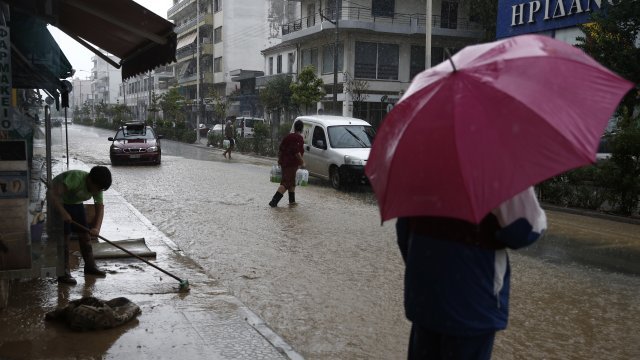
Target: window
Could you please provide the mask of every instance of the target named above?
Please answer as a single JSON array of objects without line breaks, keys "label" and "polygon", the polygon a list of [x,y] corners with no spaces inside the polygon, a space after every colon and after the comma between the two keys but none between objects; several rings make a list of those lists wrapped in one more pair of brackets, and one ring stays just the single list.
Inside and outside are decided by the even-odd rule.
[{"label": "window", "polygon": [[283,73],[282,72],[282,56],[281,54],[277,56],[277,74]]},{"label": "window", "polygon": [[432,47],[431,54],[431,65],[433,66],[437,65],[442,62],[445,58],[445,55],[444,48],[440,47]]},{"label": "window", "polygon": [[314,66],[315,69],[318,70],[318,51],[317,47],[312,49],[306,49],[302,50],[302,68],[304,68],[310,65]]},{"label": "window", "polygon": [[222,40],[222,27],[219,27],[214,29],[214,43],[220,43]]},{"label": "window", "polygon": [[456,1],[442,1],[441,6],[441,28],[457,29],[457,24],[458,2]]},{"label": "window", "polygon": [[329,126],[327,129],[330,143],[333,148],[370,148],[373,142],[374,134],[375,132],[371,126],[353,125],[347,125],[345,126]]},{"label": "window", "polygon": [[372,16],[376,17],[393,17],[394,15],[395,0],[372,0]]},{"label": "window", "polygon": [[213,0],[213,8],[214,12],[218,12],[222,10],[222,4],[223,0]]},{"label": "window", "polygon": [[290,74],[294,72],[295,57],[295,53],[291,52],[289,53],[288,54],[288,73],[290,73]]},{"label": "window", "polygon": [[412,79],[419,73],[425,69],[425,58],[426,46],[411,45],[410,64],[410,79]]},{"label": "window", "polygon": [[[312,146],[317,147],[315,148],[327,149],[327,144],[325,134],[323,128],[320,126],[315,126],[314,129],[312,139]],[[322,141],[322,144],[319,144],[318,141]]]},{"label": "window", "polygon": [[[322,73],[325,74],[333,73],[333,64],[334,44],[330,44],[323,47]],[[338,71],[342,71],[343,67],[344,50],[343,43],[338,43]]]},{"label": "window", "polygon": [[378,70],[377,79],[398,80],[399,60],[399,46],[395,44],[378,44]]},{"label": "window", "polygon": [[218,57],[214,59],[214,71],[215,73],[222,72],[222,57]]},{"label": "window", "polygon": [[356,42],[355,57],[355,66],[354,77],[361,78],[387,80],[397,80],[399,68],[399,46],[396,44],[383,44],[364,42]]},{"label": "window", "polygon": [[315,4],[312,3],[307,6],[307,27],[310,27],[315,25]]},{"label": "window", "polygon": [[377,49],[377,43],[360,42],[356,42],[355,55],[355,67],[354,76],[357,78],[363,78],[376,79]]},{"label": "window", "polygon": [[268,75],[273,75],[273,57],[269,57],[268,62]]}]

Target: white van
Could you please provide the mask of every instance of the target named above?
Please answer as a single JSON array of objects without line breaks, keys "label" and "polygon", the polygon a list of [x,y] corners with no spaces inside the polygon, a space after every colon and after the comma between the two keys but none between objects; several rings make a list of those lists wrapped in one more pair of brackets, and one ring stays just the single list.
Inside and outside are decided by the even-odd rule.
[{"label": "white van", "polygon": [[266,120],[262,118],[246,117],[237,117],[235,123],[236,132],[238,137],[250,138],[254,137],[254,131],[253,129],[256,123],[260,123],[264,124]]},{"label": "white van", "polygon": [[295,118],[302,121],[304,125],[303,133],[304,141],[304,158],[309,175],[331,181],[332,186],[337,189],[343,188],[346,184],[361,183],[366,183],[367,181],[364,171],[369,155],[375,133],[374,129],[364,120],[348,117],[325,115],[309,115]]}]

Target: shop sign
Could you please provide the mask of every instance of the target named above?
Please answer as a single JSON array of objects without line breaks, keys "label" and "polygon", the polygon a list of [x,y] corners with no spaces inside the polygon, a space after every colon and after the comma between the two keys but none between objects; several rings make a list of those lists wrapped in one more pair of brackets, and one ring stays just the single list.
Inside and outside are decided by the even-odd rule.
[{"label": "shop sign", "polygon": [[576,26],[590,21],[591,14],[601,11],[608,5],[615,5],[624,0],[499,0],[496,33],[496,38],[501,38],[531,33],[535,33]]},{"label": "shop sign", "polygon": [[11,106],[11,66],[10,62],[11,58],[10,45],[10,37],[9,28],[5,26],[0,26],[0,130],[11,130],[15,128],[15,125],[12,119],[10,108]]}]

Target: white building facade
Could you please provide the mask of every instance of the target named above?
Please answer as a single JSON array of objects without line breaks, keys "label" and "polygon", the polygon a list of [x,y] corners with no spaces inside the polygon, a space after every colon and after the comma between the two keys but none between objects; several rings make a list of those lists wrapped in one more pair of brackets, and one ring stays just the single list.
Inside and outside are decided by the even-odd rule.
[{"label": "white building facade", "polygon": [[[197,117],[201,118],[200,122],[214,122],[220,119],[211,119],[212,115],[205,104],[210,103],[210,96],[213,92],[222,97],[228,97],[240,91],[239,83],[233,80],[234,74],[244,71],[260,71],[263,67],[263,59],[259,51],[280,42],[279,27],[288,8],[293,7],[289,2],[276,0],[259,1],[251,0],[174,0],[173,5],[167,12],[167,17],[176,24],[175,30],[178,35],[177,61],[174,65],[176,80],[175,85],[191,107],[191,118]],[[233,104],[228,115],[239,115],[239,104]]]},{"label": "white building facade", "polygon": [[[414,0],[401,1],[395,0],[302,0],[297,2],[302,16],[282,26],[282,44],[263,50],[265,69],[265,79],[257,79],[257,84],[262,87],[270,76],[291,71],[297,72],[309,65],[313,65],[317,75],[323,79],[327,95],[318,105],[324,112],[361,118],[377,125],[407,88],[412,78],[425,68],[426,8],[424,1]],[[467,45],[479,42],[484,33],[479,24],[470,19],[470,2],[435,0],[433,4],[432,26],[432,64],[435,65],[446,59],[445,48],[453,53]],[[333,55],[337,37],[338,43],[338,70],[335,107],[333,99],[334,86]],[[350,84],[359,84],[359,92],[346,91]],[[336,19],[338,30],[336,34]]]}]

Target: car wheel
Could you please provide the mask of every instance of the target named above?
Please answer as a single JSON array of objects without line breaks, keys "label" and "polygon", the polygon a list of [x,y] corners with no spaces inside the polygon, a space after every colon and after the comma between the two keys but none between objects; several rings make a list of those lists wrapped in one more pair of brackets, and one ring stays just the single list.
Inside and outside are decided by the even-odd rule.
[{"label": "car wheel", "polygon": [[157,160],[156,161],[156,165],[160,165],[161,163],[161,156],[158,156]]},{"label": "car wheel", "polygon": [[332,166],[330,169],[330,178],[331,184],[334,189],[338,190],[342,188],[342,180],[340,176],[339,170],[336,166]]}]

